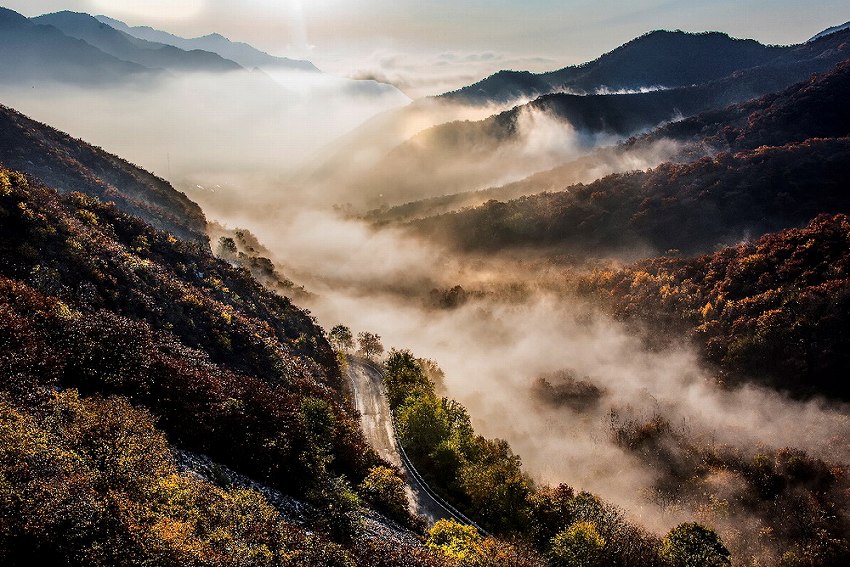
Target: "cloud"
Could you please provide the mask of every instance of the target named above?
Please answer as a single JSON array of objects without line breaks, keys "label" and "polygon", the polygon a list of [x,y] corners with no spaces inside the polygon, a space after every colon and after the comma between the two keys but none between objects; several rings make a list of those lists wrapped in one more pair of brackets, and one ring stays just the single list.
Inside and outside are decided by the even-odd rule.
[{"label": "cloud", "polygon": [[[377,77],[384,82],[396,85],[413,98],[435,95],[454,90],[476,82],[502,69],[516,69],[537,71],[550,70],[557,67],[558,63],[551,59],[536,56],[520,57],[492,51],[471,52],[463,51],[452,51],[430,54],[389,51],[375,51],[368,56],[357,59],[353,72],[350,67],[336,65],[332,62],[323,64],[323,68],[327,68],[353,78],[368,76]],[[349,60],[344,65],[352,65]]]}]

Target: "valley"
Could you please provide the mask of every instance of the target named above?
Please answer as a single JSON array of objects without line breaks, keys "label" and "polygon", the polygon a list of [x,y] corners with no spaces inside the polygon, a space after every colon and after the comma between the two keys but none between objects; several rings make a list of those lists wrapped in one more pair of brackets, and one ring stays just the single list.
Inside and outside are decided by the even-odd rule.
[{"label": "valley", "polygon": [[391,83],[329,74],[300,54],[258,48],[237,36],[181,31],[191,21],[173,20],[174,29],[117,12],[108,16],[66,11],[28,16],[3,7],[0,11],[0,449],[0,561],[13,566],[37,560],[59,565],[712,566],[836,567],[850,559],[850,390],[847,378],[850,208],[850,30],[839,24],[801,43],[777,45],[715,32],[649,31],[590,61],[543,71],[501,71],[456,90],[413,100]]}]

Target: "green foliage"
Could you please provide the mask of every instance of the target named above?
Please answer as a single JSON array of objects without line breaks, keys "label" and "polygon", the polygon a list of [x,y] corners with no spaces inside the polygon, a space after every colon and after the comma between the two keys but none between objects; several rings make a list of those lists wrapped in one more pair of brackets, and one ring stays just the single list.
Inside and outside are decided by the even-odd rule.
[{"label": "green foliage", "polygon": [[533,490],[533,483],[521,469],[521,461],[503,440],[490,441],[475,435],[468,412],[459,402],[445,398],[439,399],[434,392],[434,383],[426,376],[425,367],[432,369],[433,364],[425,365],[408,351],[392,350],[387,358],[384,377],[390,403],[396,417],[396,424],[401,442],[422,473],[435,488],[490,529],[502,533],[521,532],[526,529],[529,519],[528,500]]},{"label": "green foliage", "polygon": [[397,428],[403,445],[410,448],[411,454],[418,457],[429,455],[435,448],[448,438],[451,432],[446,414],[441,401],[432,395],[422,395],[417,397],[408,397],[406,403],[399,408],[397,414]]},{"label": "green foliage", "polygon": [[730,553],[723,544],[718,535],[712,530],[697,523],[684,523],[672,529],[663,540],[661,555],[675,567],[727,567],[731,565]]},{"label": "green foliage", "polygon": [[410,351],[392,349],[389,353],[385,362],[384,382],[390,406],[395,409],[403,403],[408,396],[417,396],[432,390],[433,386],[431,382],[426,376],[420,363]]},{"label": "green foliage", "polygon": [[587,522],[577,522],[565,530],[559,533],[552,539],[551,552],[556,564],[566,567],[595,567],[601,564],[602,552],[606,542],[599,534],[594,524]]},{"label": "green foliage", "polygon": [[512,452],[507,442],[503,440],[487,440],[479,436],[474,441],[471,454],[467,455],[460,472],[460,484],[465,494],[469,498],[470,506],[486,524],[499,532],[526,531],[529,520],[529,498],[533,490],[533,485],[529,477],[522,471],[520,458]]}]

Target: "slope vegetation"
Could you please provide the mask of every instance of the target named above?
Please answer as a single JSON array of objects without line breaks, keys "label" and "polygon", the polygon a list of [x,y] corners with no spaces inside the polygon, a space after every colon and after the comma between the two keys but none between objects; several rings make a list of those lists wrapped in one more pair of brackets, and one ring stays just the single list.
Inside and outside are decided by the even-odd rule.
[{"label": "slope vegetation", "polygon": [[[247,273],[213,257],[205,246],[184,242],[94,198],[76,192],[64,196],[19,173],[0,168],[0,364],[4,370],[0,388],[0,535],[0,556],[5,564],[20,565],[37,558],[50,564],[99,565],[150,563],[161,565],[316,565],[389,564],[436,565],[439,561],[408,535],[400,540],[363,533],[357,488],[367,496],[366,480],[376,467],[398,486],[403,481],[365,445],[355,414],[342,397],[340,369],[323,333],[307,313],[259,285]],[[279,491],[310,502],[306,526],[292,524],[255,490],[231,489],[220,466],[204,480],[180,471],[171,450],[190,450],[262,483],[268,491]]]},{"label": "slope vegetation", "polygon": [[113,202],[122,211],[142,218],[157,228],[170,232],[178,237],[196,242],[207,242],[205,216],[199,206],[177,191],[167,182],[124,160],[43,124],[37,122],[9,108],[0,106],[0,164],[34,176],[65,193],[77,191],[104,201]]},{"label": "slope vegetation", "polygon": [[650,322],[653,327],[675,332],[685,330],[700,344],[707,359],[734,373],[729,379],[738,379],[743,375],[804,396],[825,395],[850,401],[850,385],[847,380],[850,370],[850,239],[850,219],[842,214],[819,216],[805,227],[766,235],[754,242],[723,249],[713,254],[691,258],[661,258],[646,260],[623,269],[600,270],[580,282],[581,290],[597,295],[622,318]]}]

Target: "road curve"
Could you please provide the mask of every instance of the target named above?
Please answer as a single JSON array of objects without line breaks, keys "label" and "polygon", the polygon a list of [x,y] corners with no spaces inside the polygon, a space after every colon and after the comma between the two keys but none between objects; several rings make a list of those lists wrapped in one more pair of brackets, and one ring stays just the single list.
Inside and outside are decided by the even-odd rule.
[{"label": "road curve", "polygon": [[361,415],[361,425],[366,439],[381,457],[405,471],[408,479],[406,490],[412,511],[423,516],[431,523],[441,519],[455,518],[465,523],[471,523],[451,511],[432,496],[428,488],[417,473],[402,455],[396,439],[391,413],[385,393],[382,376],[382,369],[376,364],[349,354],[347,370],[352,387],[355,404]]}]

